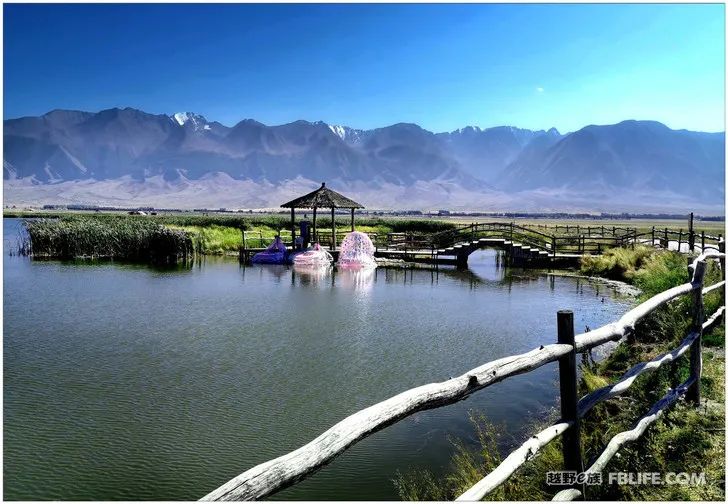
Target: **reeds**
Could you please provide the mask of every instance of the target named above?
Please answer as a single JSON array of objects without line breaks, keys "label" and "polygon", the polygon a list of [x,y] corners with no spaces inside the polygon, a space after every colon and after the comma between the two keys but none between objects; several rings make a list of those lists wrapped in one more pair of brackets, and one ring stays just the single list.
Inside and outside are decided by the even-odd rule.
[{"label": "reeds", "polygon": [[26,220],[27,240],[22,248],[26,254],[39,257],[70,259],[75,258],[106,258],[162,264],[176,263],[181,260],[191,259],[193,252],[192,240],[184,231],[168,229],[156,222],[140,218],[120,216],[97,216],[91,217],[67,216],[59,219],[48,219]]}]

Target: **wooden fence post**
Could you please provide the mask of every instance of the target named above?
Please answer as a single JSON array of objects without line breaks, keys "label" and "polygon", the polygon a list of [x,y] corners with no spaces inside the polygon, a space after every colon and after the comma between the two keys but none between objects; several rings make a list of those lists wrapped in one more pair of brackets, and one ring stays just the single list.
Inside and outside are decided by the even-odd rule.
[{"label": "wooden fence post", "polygon": [[332,237],[331,250],[334,251],[336,250],[336,231],[335,212],[335,208],[333,207],[331,208],[332,230]]},{"label": "wooden fence post", "polygon": [[677,251],[680,252],[681,250],[682,236],[683,232],[681,228],[679,231],[678,240]]},{"label": "wooden fence post", "polygon": [[[571,345],[573,350],[559,359],[559,377],[561,408],[561,421],[572,421],[574,425],[563,433],[562,451],[565,471],[574,471],[578,474],[583,472],[583,465],[580,441],[580,429],[577,405],[578,401],[576,353],[573,314],[572,310],[559,310],[557,314],[557,336],[559,344]],[[579,489],[584,496],[584,484],[575,483],[574,487]]]},{"label": "wooden fence post", "polygon": [[691,212],[689,218],[689,234],[688,239],[689,253],[692,253],[694,251],[695,239],[694,229],[693,224],[694,220],[694,216],[693,212]]},{"label": "wooden fence post", "polygon": [[701,233],[701,252],[702,254],[705,250],[705,233],[704,229]]},{"label": "wooden fence post", "polygon": [[556,237],[552,237],[552,241],[551,245],[552,247],[552,255],[555,256],[556,254]]},{"label": "wooden fence post", "polygon": [[655,243],[655,226],[652,226],[651,235],[651,247],[654,247]]},{"label": "wooden fence post", "polygon": [[702,372],[702,326],[704,321],[702,287],[706,266],[706,261],[698,261],[693,274],[692,306],[691,310],[692,326],[691,330],[698,332],[698,336],[692,343],[690,349],[690,374],[696,378],[694,383],[688,390],[686,394],[686,400],[694,402],[697,407],[700,402],[701,391],[700,388],[700,380]]},{"label": "wooden fence post", "polygon": [[[725,259],[726,258],[722,257],[719,259],[721,270],[721,278],[724,282],[725,278]],[[720,253],[725,253],[725,241],[722,240],[722,236],[720,234],[719,236],[718,249]]]},{"label": "wooden fence post", "polygon": [[668,228],[665,228],[664,233],[664,237],[665,237],[664,241],[665,245],[664,246],[665,249],[669,249],[669,243]]}]

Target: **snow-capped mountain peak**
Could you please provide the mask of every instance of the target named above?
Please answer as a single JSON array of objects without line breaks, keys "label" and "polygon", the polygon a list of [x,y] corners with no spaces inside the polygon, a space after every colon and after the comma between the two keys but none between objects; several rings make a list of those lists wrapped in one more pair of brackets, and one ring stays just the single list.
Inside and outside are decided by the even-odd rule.
[{"label": "snow-capped mountain peak", "polygon": [[206,119],[201,115],[190,112],[179,112],[171,115],[172,120],[176,122],[180,126],[191,125],[195,131],[202,130],[209,130],[211,129]]},{"label": "snow-capped mountain peak", "polygon": [[328,125],[329,129],[343,140],[345,139],[346,135],[346,131],[344,127],[339,125]]},{"label": "snow-capped mountain peak", "polygon": [[330,130],[344,141],[346,142],[353,143],[357,142],[360,138],[361,130],[354,129],[347,126],[335,125],[328,125]]},{"label": "snow-capped mountain peak", "polygon": [[189,119],[190,114],[186,112],[180,112],[173,114],[172,118],[181,126],[183,126]]}]

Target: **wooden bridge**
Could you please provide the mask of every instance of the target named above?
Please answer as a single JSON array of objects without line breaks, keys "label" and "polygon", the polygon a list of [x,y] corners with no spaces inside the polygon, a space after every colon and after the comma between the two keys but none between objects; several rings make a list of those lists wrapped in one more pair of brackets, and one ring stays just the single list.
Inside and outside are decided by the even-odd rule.
[{"label": "wooden bridge", "polygon": [[[435,233],[389,233],[385,235],[368,233],[376,247],[375,256],[412,262],[451,265],[467,267],[468,258],[474,251],[484,248],[496,248],[504,250],[508,264],[521,267],[554,268],[578,267],[580,258],[585,254],[598,255],[611,248],[644,245],[687,252],[701,252],[710,248],[717,250],[718,243],[723,237],[696,233],[691,227],[687,230],[655,229],[639,232],[636,228],[612,226],[549,225],[519,225],[512,222],[486,222],[461,225],[453,229]],[[265,244],[261,235],[256,248],[247,247],[252,237],[247,239],[243,231],[243,247],[240,253],[241,261],[247,262],[253,254],[264,249]],[[314,239],[329,249],[336,260],[338,253],[334,246],[331,232],[318,232]],[[337,243],[341,241],[345,233],[337,233]]]},{"label": "wooden bridge", "polygon": [[[689,281],[654,296],[626,313],[618,320],[591,331],[575,335],[573,312],[560,310],[557,315],[557,343],[547,343],[526,353],[506,357],[486,363],[459,376],[442,382],[423,385],[406,391],[355,413],[339,422],[307,444],[289,453],[251,468],[204,496],[201,500],[246,500],[261,499],[297,482],[323,467],[356,443],[370,435],[419,411],[440,407],[462,400],[476,392],[513,376],[529,372],[552,362],[559,362],[561,417],[556,423],[537,433],[512,452],[492,471],[457,499],[463,501],[481,500],[503,483],[540,450],[559,436],[563,436],[562,450],[565,470],[587,475],[600,473],[623,445],[638,438],[670,407],[684,396],[696,407],[701,403],[700,383],[702,371],[702,335],[719,322],[725,311],[725,263],[724,244],[723,240],[719,244],[720,252],[707,249],[689,265]],[[609,342],[623,340],[628,345],[634,341],[636,325],[655,310],[682,296],[691,297],[691,326],[678,347],[631,368],[618,380],[578,399],[576,355]],[[629,430],[616,434],[602,451],[587,464],[583,462],[580,438],[580,421],[597,404],[624,394],[640,376],[672,363],[686,354],[689,358],[690,375],[687,380],[671,389]],[[570,500],[589,497],[582,482],[578,480],[569,487],[555,494],[554,500]],[[715,291],[721,293],[721,307],[707,318],[704,312],[703,296]],[[722,281],[709,286],[703,285],[708,261],[718,260]]]}]

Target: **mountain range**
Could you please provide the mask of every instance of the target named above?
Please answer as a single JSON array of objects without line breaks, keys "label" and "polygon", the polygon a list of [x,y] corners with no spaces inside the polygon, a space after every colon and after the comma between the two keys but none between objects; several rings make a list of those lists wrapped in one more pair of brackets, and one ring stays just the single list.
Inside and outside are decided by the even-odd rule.
[{"label": "mountain range", "polygon": [[470,126],[446,133],[432,133],[415,124],[401,123],[369,130],[302,120],[272,127],[248,118],[230,127],[190,112],[159,116],[130,108],[115,108],[95,113],[57,109],[41,116],[5,120],[3,172],[5,204],[78,203],[126,206],[259,208],[274,207],[319,185],[321,181],[372,208],[501,210],[676,211],[724,212],[725,134],[671,129],[659,122],[627,120],[613,125],[589,126],[565,135],[553,129],[536,131],[506,126],[482,129]]}]

